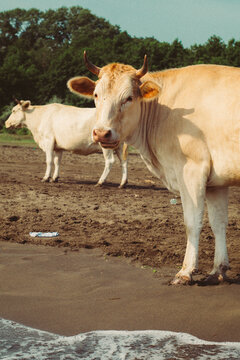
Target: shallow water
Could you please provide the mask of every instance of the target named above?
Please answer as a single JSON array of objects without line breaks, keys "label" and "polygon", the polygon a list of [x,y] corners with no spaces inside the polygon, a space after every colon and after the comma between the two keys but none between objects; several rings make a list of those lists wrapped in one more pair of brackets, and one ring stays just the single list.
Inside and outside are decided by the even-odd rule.
[{"label": "shallow water", "polygon": [[149,359],[154,360],[169,359],[192,359],[196,360],[215,359],[219,360],[222,359],[240,359],[240,343],[218,343],[203,341],[188,334],[163,331],[96,331],[68,337],[54,334],[27,327],[9,320],[0,319],[0,360],[28,359],[47,360],[73,360],[77,359],[94,360],[144,360]]}]

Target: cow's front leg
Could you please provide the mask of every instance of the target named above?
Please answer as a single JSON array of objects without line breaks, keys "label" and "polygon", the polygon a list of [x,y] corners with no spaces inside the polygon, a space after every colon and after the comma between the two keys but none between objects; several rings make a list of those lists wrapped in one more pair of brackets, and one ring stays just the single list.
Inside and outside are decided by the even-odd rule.
[{"label": "cow's front leg", "polygon": [[193,163],[189,164],[187,163],[183,169],[183,178],[179,180],[180,193],[182,202],[187,239],[187,245],[182,268],[176,275],[171,284],[175,285],[178,284],[190,284],[192,281],[192,275],[198,268],[198,252],[199,238],[202,227],[202,223],[204,208],[205,192],[207,173],[204,166],[200,166]]},{"label": "cow's front leg", "polygon": [[54,167],[55,165],[54,173],[52,178],[52,182],[58,182],[59,176],[59,170],[62,157],[62,151],[56,151],[55,149],[55,153],[53,161],[54,161]]},{"label": "cow's front leg", "polygon": [[109,149],[104,149],[103,147],[103,154],[105,161],[105,165],[104,170],[97,184],[95,185],[100,186],[105,182],[105,181],[115,160],[114,161],[114,157],[113,150]]},{"label": "cow's front leg", "polygon": [[229,264],[228,257],[226,241],[226,229],[228,222],[228,188],[207,188],[206,195],[207,204],[209,221],[213,232],[215,237],[215,246],[214,265],[210,275],[203,281],[207,284],[218,284],[226,279],[226,272],[229,268]]},{"label": "cow's front leg", "polygon": [[127,162],[128,152],[128,148],[127,144],[124,143],[120,145],[118,149],[116,149],[116,153],[118,157],[121,164],[122,170],[122,177],[121,182],[119,186],[120,190],[122,188],[124,188],[128,181],[127,179],[128,175]]},{"label": "cow's front leg", "polygon": [[198,207],[193,206],[190,200],[185,200],[185,204],[183,205],[184,209],[184,219],[186,231],[187,239],[187,245],[185,254],[182,268],[176,275],[174,280],[170,283],[174,285],[179,284],[191,284],[192,280],[192,274],[198,270],[198,252],[199,238],[202,227],[202,223],[204,204],[204,200],[199,199]]}]

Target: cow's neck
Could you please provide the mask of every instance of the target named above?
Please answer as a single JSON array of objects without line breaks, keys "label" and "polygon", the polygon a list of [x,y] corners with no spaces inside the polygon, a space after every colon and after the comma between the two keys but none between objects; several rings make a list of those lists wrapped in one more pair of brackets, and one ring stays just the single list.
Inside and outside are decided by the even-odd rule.
[{"label": "cow's neck", "polygon": [[27,127],[31,132],[34,135],[38,129],[39,123],[38,114],[40,106],[38,107],[32,106],[30,109],[26,110],[24,114],[25,114],[25,124]]},{"label": "cow's neck", "polygon": [[160,109],[157,100],[149,102],[141,102],[141,113],[138,127],[135,132],[131,139],[128,139],[128,143],[135,147],[139,152],[142,158],[146,164],[149,170],[156,176],[163,180],[164,175],[161,163],[161,156],[159,156],[159,135],[161,132],[161,126],[159,113]]}]

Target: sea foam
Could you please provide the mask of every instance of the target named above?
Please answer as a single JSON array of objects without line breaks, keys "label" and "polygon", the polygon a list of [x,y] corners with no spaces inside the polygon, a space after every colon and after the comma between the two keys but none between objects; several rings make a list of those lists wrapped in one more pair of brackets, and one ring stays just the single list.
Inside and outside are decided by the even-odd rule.
[{"label": "sea foam", "polygon": [[24,326],[12,321],[0,319],[0,360],[32,359],[43,360],[75,360],[79,359],[90,360],[144,360],[149,359],[153,360],[170,359],[188,359],[201,360],[214,359],[218,360],[233,359],[240,359],[240,343],[226,343],[210,342],[201,340],[188,334],[165,331],[148,330],[144,331],[94,331],[69,337],[53,334]]}]

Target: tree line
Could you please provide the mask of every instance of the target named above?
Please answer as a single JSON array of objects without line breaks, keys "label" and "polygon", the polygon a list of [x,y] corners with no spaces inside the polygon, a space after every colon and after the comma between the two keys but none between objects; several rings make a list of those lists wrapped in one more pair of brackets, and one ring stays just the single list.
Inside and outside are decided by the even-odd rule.
[{"label": "tree line", "polygon": [[171,43],[160,42],[153,38],[140,38],[132,37],[125,31],[121,31],[118,26],[114,26],[104,19],[94,15],[88,10],[78,6],[69,8],[63,7],[56,10],[50,10],[43,12],[34,8],[30,10],[16,9],[0,13],[0,130],[13,104],[13,97],[20,99],[29,99],[34,104],[45,104],[51,102],[58,102],[78,106],[91,107],[93,103],[70,93],[66,86],[67,80],[71,77],[79,75],[93,77],[86,68],[83,61],[83,51],[86,50],[91,61],[100,67],[110,62],[120,62],[130,64],[136,68],[142,67],[144,54],[148,55],[149,70],[153,71],[201,63],[210,63],[236,66],[240,66],[240,41],[231,38],[226,45],[221,38],[214,35],[203,45],[194,45],[186,49],[178,38]]}]

